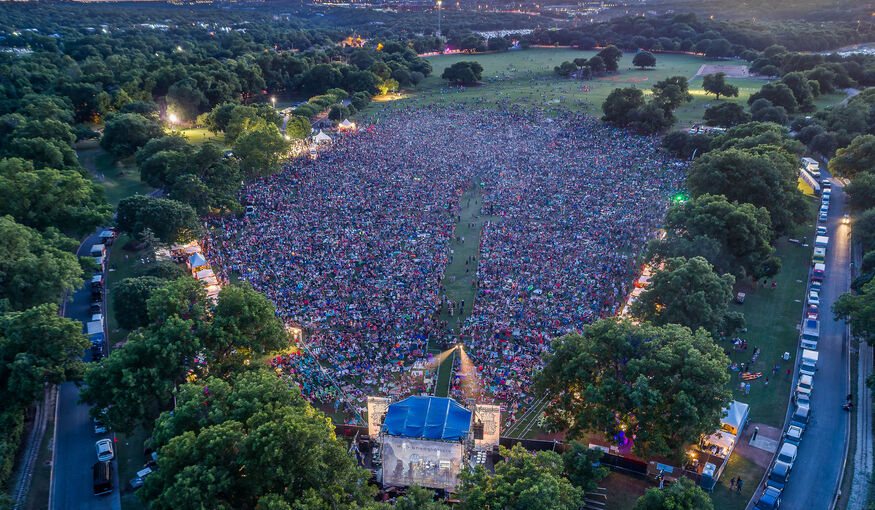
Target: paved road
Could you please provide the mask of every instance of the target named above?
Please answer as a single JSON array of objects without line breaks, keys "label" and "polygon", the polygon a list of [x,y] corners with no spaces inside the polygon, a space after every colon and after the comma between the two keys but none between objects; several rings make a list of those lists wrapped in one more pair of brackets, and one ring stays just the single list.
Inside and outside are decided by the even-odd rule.
[{"label": "paved road", "polygon": [[[52,510],[83,509],[110,510],[121,510],[117,464],[113,462],[115,489],[111,494],[98,497],[92,494],[92,465],[97,461],[94,444],[98,437],[94,435],[91,420],[88,414],[89,406],[78,404],[79,392],[78,387],[72,383],[66,383],[59,387],[52,490]],[[72,301],[67,303],[65,316],[81,321],[84,325],[90,318],[89,308],[91,301],[90,283],[86,281],[84,287],[75,293]],[[89,237],[80,248],[79,254],[88,256],[92,245],[100,242],[99,236],[95,234]],[[88,352],[86,360],[91,358]]]},{"label": "paved road", "polygon": [[818,344],[819,360],[812,393],[811,420],[804,435],[783,500],[782,508],[795,509],[829,509],[836,494],[837,482],[842,470],[849,419],[849,413],[840,408],[849,392],[848,381],[848,340],[846,336],[846,324],[832,319],[831,306],[838,296],[849,289],[850,279],[850,228],[840,223],[845,210],[843,189],[837,180],[833,179],[832,195],[828,221],[829,247],[827,251],[827,267],[821,299],[821,332]]}]

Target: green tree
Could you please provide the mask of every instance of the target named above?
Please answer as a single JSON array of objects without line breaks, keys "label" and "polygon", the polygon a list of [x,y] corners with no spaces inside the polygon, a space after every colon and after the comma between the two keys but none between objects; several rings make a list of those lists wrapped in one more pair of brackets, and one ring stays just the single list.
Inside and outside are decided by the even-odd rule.
[{"label": "green tree", "polygon": [[746,276],[755,279],[776,274],[780,270],[781,264],[771,243],[776,234],[772,231],[769,213],[765,208],[728,201],[725,196],[705,194],[682,203],[673,205],[667,212],[664,225],[666,233],[664,238],[651,241],[647,255],[661,261],[674,257],[704,257],[719,273],[730,273],[740,278]]},{"label": "green tree", "polygon": [[365,504],[373,497],[374,491],[367,483],[368,472],[356,467],[342,443],[336,439],[331,421],[304,401],[298,389],[264,369],[241,372],[228,379],[212,377],[180,386],[173,412],[164,412],[156,423],[153,436],[159,454],[158,468],[146,480],[140,496],[154,509],[253,508],[262,497],[273,503],[306,504],[306,508],[352,509]]},{"label": "green tree", "polygon": [[715,94],[716,99],[719,99],[721,95],[728,97],[737,97],[739,92],[737,87],[726,82],[725,73],[719,72],[718,73],[706,75],[703,78],[703,88],[705,92]]},{"label": "green tree", "polygon": [[42,233],[17,223],[9,216],[1,216],[0,221],[0,277],[3,283],[0,287],[0,298],[3,302],[1,308],[9,310],[23,310],[48,302],[57,302],[63,298],[66,293],[71,292],[83,284],[83,270],[78,259],[73,253],[78,245],[76,241],[60,234],[54,228]]},{"label": "green tree", "polygon": [[138,277],[127,278],[118,283],[112,290],[112,296],[115,314],[119,326],[125,329],[131,330],[148,325],[148,316],[146,304],[153,291],[164,284],[164,280],[151,276],[142,276]]},{"label": "green tree", "polygon": [[673,125],[676,120],[670,111],[666,111],[663,106],[654,101],[650,101],[631,113],[631,126],[638,131],[642,133],[649,134],[657,133],[666,129]]},{"label": "green tree", "polygon": [[777,83],[768,83],[763,86],[760,91],[751,95],[748,99],[748,104],[751,105],[757,100],[762,98],[770,101],[773,105],[783,107],[789,113],[794,113],[799,105],[792,90],[785,83],[779,82]]},{"label": "green tree", "polygon": [[685,477],[680,477],[676,483],[664,489],[650,488],[637,500],[634,510],[713,510],[713,505],[710,496],[693,482]]},{"label": "green tree", "polygon": [[871,280],[862,286],[858,294],[845,293],[839,296],[833,306],[833,310],[836,320],[843,320],[851,326],[851,330],[854,335],[864,340],[871,345],[875,345],[875,280]]},{"label": "green tree", "polygon": [[276,125],[267,123],[263,120],[257,120],[246,128],[234,142],[233,149],[235,156],[240,159],[242,171],[248,176],[267,175],[274,172],[279,167],[279,155],[288,149],[288,144],[284,139]]},{"label": "green tree", "polygon": [[134,195],[121,200],[117,212],[117,225],[119,230],[138,238],[145,229],[150,229],[161,243],[184,243],[196,238],[200,231],[200,224],[194,210],[191,206],[171,199],[157,198],[141,195]]},{"label": "green tree", "polygon": [[605,69],[608,72],[616,72],[619,66],[619,62],[623,54],[615,45],[608,45],[596,55],[602,59],[604,63]]},{"label": "green tree", "polygon": [[123,159],[133,155],[151,139],[164,136],[164,128],[155,121],[138,114],[120,114],[112,118],[106,123],[100,145],[117,159]]},{"label": "green tree", "polygon": [[673,76],[657,82],[652,88],[654,101],[668,113],[673,111],[683,104],[692,100],[692,96],[689,92],[688,82],[686,78],[682,76]]},{"label": "green tree", "polygon": [[43,304],[18,312],[0,313],[0,388],[0,408],[6,410],[28,406],[35,400],[41,399],[45,384],[59,384],[66,381],[80,379],[86,367],[81,358],[90,344],[82,332],[81,323],[59,316],[56,304]]},{"label": "green tree", "polygon": [[578,70],[578,66],[572,62],[566,61],[557,66],[554,67],[554,71],[557,75],[565,77],[569,77]]},{"label": "green tree", "polygon": [[854,138],[848,146],[837,150],[834,158],[830,160],[828,166],[831,173],[836,176],[852,179],[863,172],[875,173],[875,135],[867,134]]},{"label": "green tree", "polygon": [[855,217],[852,231],[854,240],[860,242],[864,253],[869,251],[875,249],[875,209],[869,209]]},{"label": "green tree", "polygon": [[289,338],[281,321],[277,319],[275,306],[261,293],[253,289],[247,281],[239,284],[226,286],[221,289],[213,315],[207,346],[215,359],[222,362],[234,358],[234,352],[243,349],[262,353],[287,347],[289,342]]},{"label": "green tree", "polygon": [[300,139],[309,137],[312,131],[312,126],[308,118],[297,115],[290,115],[286,127],[286,135],[293,139]]},{"label": "green tree", "polygon": [[729,102],[725,102],[710,107],[705,110],[703,117],[708,126],[730,127],[751,121],[751,116],[745,111],[744,107],[736,103]]},{"label": "green tree", "polygon": [[648,67],[652,68],[656,66],[656,59],[654,55],[650,52],[646,51],[641,51],[636,53],[632,60],[633,65],[642,69]]},{"label": "green tree", "polygon": [[687,184],[692,196],[696,197],[707,194],[716,195],[724,195],[730,201],[741,203],[750,203],[757,207],[765,207],[769,212],[773,228],[779,233],[786,232],[790,225],[805,218],[807,207],[801,194],[797,187],[796,157],[774,146],[760,145],[749,149],[732,148],[725,150],[711,151],[696,160],[688,173]]},{"label": "green tree", "polygon": [[441,78],[451,83],[472,84],[480,81],[482,77],[483,67],[477,61],[460,61],[446,68],[442,74]]},{"label": "green tree", "polygon": [[559,454],[549,451],[530,453],[517,443],[511,450],[500,446],[500,453],[506,460],[495,465],[495,474],[489,474],[482,466],[478,466],[472,471],[463,471],[460,475],[460,484],[457,495],[461,501],[460,508],[464,510],[494,508],[499,509],[556,510],[581,507],[584,497],[583,490],[576,487],[563,475],[563,461]]},{"label": "green tree", "polygon": [[634,88],[616,88],[607,97],[602,106],[604,114],[601,120],[620,126],[626,126],[630,124],[634,118],[634,113],[644,105],[644,94],[640,89]]},{"label": "green tree", "polygon": [[26,226],[42,230],[52,227],[81,235],[94,230],[98,226],[106,223],[111,217],[111,207],[105,200],[101,186],[92,182],[77,171],[48,168],[35,169],[30,162],[18,158],[0,159],[0,215],[10,215],[18,222]]},{"label": "green tree", "polygon": [[707,331],[701,329],[693,333],[688,328],[674,324],[659,327],[647,324],[638,326],[626,321],[604,319],[584,328],[583,335],[568,335],[555,341],[543,371],[536,376],[536,388],[548,391],[558,399],[555,406],[548,409],[553,424],[568,428],[570,437],[577,437],[587,432],[601,432],[609,440],[617,442],[634,437],[634,448],[642,454],[675,455],[687,444],[696,442],[704,434],[712,432],[718,426],[730,394],[725,388],[730,378],[726,370],[729,360]]},{"label": "green tree", "polygon": [[173,280],[190,275],[185,266],[168,261],[161,261],[144,267],[138,272],[137,276],[155,277],[164,280]]},{"label": "green tree", "polygon": [[648,321],[657,325],[678,324],[688,327],[692,330],[703,328],[715,336],[720,332],[726,318],[728,305],[732,297],[732,288],[736,279],[730,274],[718,275],[706,259],[699,257],[688,259],[678,257],[665,260],[665,267],[656,271],[646,289],[632,305],[632,315],[644,321]]},{"label": "green tree", "polygon": [[434,492],[417,486],[409,487],[405,496],[398,498],[395,504],[392,508],[396,510],[446,510],[447,507],[443,504],[434,500]]},{"label": "green tree", "polygon": [[875,207],[875,175],[868,173],[865,173],[856,175],[844,189],[847,198],[847,202],[852,211],[861,212]]},{"label": "green tree", "polygon": [[586,492],[594,491],[598,486],[598,482],[607,477],[610,472],[608,468],[598,463],[603,455],[603,451],[589,447],[577,441],[572,441],[570,447],[566,452],[562,454],[565,475],[574,486],[579,488]]}]

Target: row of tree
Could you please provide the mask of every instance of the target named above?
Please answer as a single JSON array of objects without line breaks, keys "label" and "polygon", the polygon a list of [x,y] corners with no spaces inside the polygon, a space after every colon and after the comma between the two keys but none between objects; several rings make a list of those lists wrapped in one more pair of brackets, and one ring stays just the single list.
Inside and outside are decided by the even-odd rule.
[{"label": "row of tree", "polygon": [[642,133],[649,134],[658,133],[672,126],[676,121],[673,113],[678,107],[692,99],[686,78],[682,76],[674,76],[657,82],[651,89],[652,93],[649,100],[645,99],[644,91],[640,89],[631,87],[614,89],[605,100],[602,106],[603,114],[602,120],[620,127],[630,127]]}]

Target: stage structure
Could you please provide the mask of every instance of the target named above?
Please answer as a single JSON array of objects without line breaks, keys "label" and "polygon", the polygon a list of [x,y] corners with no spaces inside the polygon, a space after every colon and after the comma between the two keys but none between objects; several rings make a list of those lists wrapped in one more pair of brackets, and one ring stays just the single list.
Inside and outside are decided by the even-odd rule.
[{"label": "stage structure", "polygon": [[[393,486],[400,487],[414,485],[430,488],[454,491],[458,482],[458,475],[466,463],[474,466],[476,458],[486,456],[482,451],[478,456],[478,450],[484,450],[497,443],[498,427],[500,412],[496,406],[476,406],[474,414],[454,399],[425,396],[412,396],[388,405],[378,437],[373,437],[380,445],[382,465],[382,483],[384,487]],[[368,397],[370,423],[372,406],[376,417],[383,402],[379,399]],[[477,424],[477,440],[472,432],[472,424]]]}]

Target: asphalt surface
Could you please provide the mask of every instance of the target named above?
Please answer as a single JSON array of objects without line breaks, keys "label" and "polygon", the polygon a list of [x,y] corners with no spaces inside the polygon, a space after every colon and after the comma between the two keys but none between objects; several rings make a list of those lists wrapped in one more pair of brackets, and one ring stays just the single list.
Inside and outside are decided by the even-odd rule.
[{"label": "asphalt surface", "polygon": [[[846,325],[841,321],[835,321],[831,311],[832,305],[839,295],[848,291],[850,283],[850,226],[840,224],[845,210],[844,193],[840,182],[832,178],[832,194],[827,226],[830,241],[826,257],[827,262],[820,307],[821,330],[818,345],[819,359],[811,399],[811,418],[803,437],[783,498],[782,508],[793,509],[830,509],[836,494],[838,480],[842,472],[850,413],[841,408],[849,391],[848,378],[848,342]],[[814,236],[808,237],[813,242]]]},{"label": "asphalt surface", "polygon": [[[101,496],[93,496],[92,466],[97,461],[95,447],[95,442],[102,437],[113,437],[106,434],[99,436],[94,434],[88,406],[79,403],[79,388],[73,383],[65,383],[59,387],[56,427],[51,505],[53,510],[72,509],[121,510],[119,486],[123,485],[119,481],[117,462],[113,462],[114,489],[112,493]],[[83,326],[91,319],[90,306],[91,300],[90,275],[87,275],[84,287],[74,293],[71,301],[66,304],[66,316],[82,322]],[[86,239],[79,251],[79,255],[86,256],[90,253],[91,246],[100,242],[99,236],[95,234]],[[86,360],[90,360],[90,351],[86,356]]]}]

